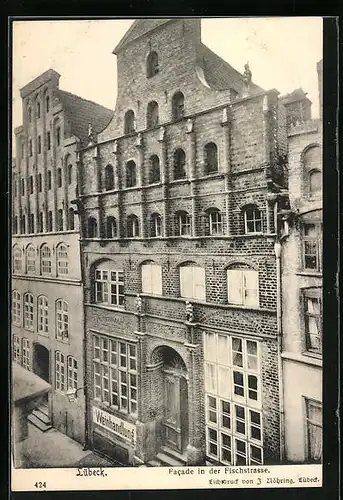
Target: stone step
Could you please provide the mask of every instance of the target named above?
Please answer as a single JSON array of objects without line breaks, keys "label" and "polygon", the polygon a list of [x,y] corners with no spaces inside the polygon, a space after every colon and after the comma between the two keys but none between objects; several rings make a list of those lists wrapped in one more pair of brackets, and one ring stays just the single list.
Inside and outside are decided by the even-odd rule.
[{"label": "stone step", "polygon": [[186,465],[187,463],[187,456],[178,452],[178,451],[168,447],[169,446],[162,446],[161,448],[161,452],[169,456],[174,459],[179,461],[182,465]]},{"label": "stone step", "polygon": [[162,466],[162,463],[154,459],[152,460],[150,460],[147,464],[147,466],[152,467]]},{"label": "stone step", "polygon": [[38,418],[40,420],[47,425],[51,425],[50,417],[45,412],[44,414],[40,408],[38,408],[34,410],[33,411],[31,414]]},{"label": "stone step", "polygon": [[28,421],[43,432],[45,432],[53,428],[51,425],[48,425],[31,413],[27,418]]},{"label": "stone step", "polygon": [[36,409],[41,411],[44,414],[49,417],[49,408],[47,404],[43,403],[38,407]]},{"label": "stone step", "polygon": [[162,466],[166,466],[179,467],[184,466],[184,462],[181,461],[162,452],[159,452],[156,457],[156,459],[160,461],[162,464]]}]

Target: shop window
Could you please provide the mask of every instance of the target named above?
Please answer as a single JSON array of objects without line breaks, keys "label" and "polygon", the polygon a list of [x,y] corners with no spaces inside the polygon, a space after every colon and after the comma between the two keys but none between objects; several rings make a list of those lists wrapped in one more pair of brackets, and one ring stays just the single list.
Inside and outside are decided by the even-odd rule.
[{"label": "shop window", "polygon": [[256,206],[252,205],[249,205],[244,211],[244,216],[245,232],[246,234],[257,233],[261,233],[262,231],[262,216],[261,212]]},{"label": "shop window", "polygon": [[229,269],[227,272],[228,298],[228,304],[235,304],[247,306],[258,307],[259,303],[258,292],[258,272],[250,269]]},{"label": "shop window", "polygon": [[303,290],[304,310],[305,339],[306,343],[306,351],[321,354],[322,352],[322,318],[321,289],[307,289]]},{"label": "shop window", "polygon": [[124,274],[122,270],[113,270],[109,268],[105,268],[103,264],[95,269],[95,303],[100,304],[114,306],[124,306]]},{"label": "shop window", "polygon": [[204,148],[205,166],[205,174],[209,174],[213,173],[218,172],[218,160],[217,147],[215,143],[211,142],[207,144],[206,144]]},{"label": "shop window", "polygon": [[111,165],[107,165],[105,169],[105,190],[113,190],[115,186],[114,185],[114,173],[113,166]]},{"label": "shop window", "polygon": [[150,184],[156,183],[160,182],[160,163],[159,159],[157,155],[153,155],[150,159],[150,171],[149,180]]},{"label": "shop window", "polygon": [[153,263],[146,263],[141,266],[142,280],[142,292],[144,293],[156,295],[162,295],[162,270],[161,266]]},{"label": "shop window", "polygon": [[34,310],[34,300],[33,295],[29,293],[25,293],[24,296],[24,328],[31,331],[33,330]]},{"label": "shop window", "polygon": [[136,174],[136,166],[135,162],[131,160],[132,161],[127,162],[126,167],[126,187],[128,188],[136,186],[137,181]]},{"label": "shop window", "polygon": [[94,398],[103,402],[126,413],[137,416],[138,388],[137,357],[137,349],[136,345],[102,336],[93,335],[93,364]]},{"label": "shop window", "polygon": [[44,244],[41,249],[41,270],[42,274],[51,274],[52,266],[51,250],[48,245]]},{"label": "shop window", "polygon": [[111,216],[108,216],[106,219],[106,238],[110,239],[118,237],[117,236],[117,225],[115,217]]},{"label": "shop window", "polygon": [[184,96],[182,92],[179,92],[175,93],[172,99],[172,114],[173,120],[177,120],[183,118],[184,114]]},{"label": "shop window", "polygon": [[147,60],[147,78],[150,78],[157,74],[159,71],[158,55],[155,51],[151,51],[148,55]]},{"label": "shop window", "polygon": [[259,347],[258,342],[216,333],[204,333],[205,390],[206,430],[206,455],[220,463],[230,465],[254,465],[263,463],[263,437],[260,390],[260,376]]},{"label": "shop window", "polygon": [[19,291],[14,290],[12,293],[12,321],[14,325],[20,326],[21,324],[21,295]]},{"label": "shop window", "polygon": [[134,132],[135,130],[135,115],[133,111],[132,110],[128,110],[125,114],[124,121],[124,134],[129,134]]},{"label": "shop window", "polygon": [[320,463],[322,459],[322,405],[320,402],[305,398],[306,416],[305,414],[307,437],[306,442],[307,448],[306,452],[307,461],[314,463]]},{"label": "shop window", "polygon": [[55,351],[55,389],[59,391],[64,392],[66,388],[66,378],[65,355],[59,351]]},{"label": "shop window", "polygon": [[162,235],[162,219],[160,215],[161,214],[155,213],[151,215],[150,228],[150,236],[153,237],[161,237]]},{"label": "shop window", "polygon": [[37,327],[38,329],[38,333],[43,334],[48,334],[49,330],[49,318],[48,316],[49,312],[48,301],[47,297],[41,295],[41,296],[38,297],[37,306],[37,315],[38,323]]},{"label": "shop window", "polygon": [[147,128],[150,128],[157,127],[159,123],[159,109],[158,104],[156,101],[152,101],[148,103],[147,110]]},{"label": "shop window", "polygon": [[132,238],[139,237],[140,233],[139,228],[139,220],[137,216],[135,215],[129,215],[127,219],[127,236],[128,238]]},{"label": "shop window", "polygon": [[56,339],[61,341],[68,342],[69,336],[69,309],[68,304],[65,300],[59,299],[56,302]]},{"label": "shop window", "polygon": [[180,148],[174,152],[173,160],[174,180],[183,179],[186,177],[186,156],[184,150]]},{"label": "shop window", "polygon": [[304,223],[303,226],[302,239],[303,261],[303,266],[305,270],[310,270],[314,271],[321,272],[322,268],[322,224],[308,223]]},{"label": "shop window", "polygon": [[35,273],[36,271],[36,250],[34,246],[33,245],[29,245],[26,250],[26,268],[28,273]]},{"label": "shop window", "polygon": [[58,276],[63,275],[68,275],[69,269],[69,265],[68,250],[66,245],[64,244],[60,244],[57,248],[57,272]]},{"label": "shop window", "polygon": [[205,269],[194,265],[185,265],[179,267],[180,277],[180,296],[191,299],[201,300],[206,301],[205,280]]}]

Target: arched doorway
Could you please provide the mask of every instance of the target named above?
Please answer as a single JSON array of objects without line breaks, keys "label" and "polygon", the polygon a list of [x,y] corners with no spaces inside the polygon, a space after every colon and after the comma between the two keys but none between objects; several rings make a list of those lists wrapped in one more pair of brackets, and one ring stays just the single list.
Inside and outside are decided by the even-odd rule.
[{"label": "arched doorway", "polygon": [[44,346],[38,343],[35,343],[33,353],[33,372],[47,382],[50,383],[50,354],[48,349]]},{"label": "arched doorway", "polygon": [[153,362],[160,364],[161,374],[161,384],[163,405],[162,434],[162,440],[164,444],[183,454],[188,444],[189,432],[188,392],[188,379],[186,366],[180,355],[172,348],[166,346],[162,346],[154,350],[152,358]]}]

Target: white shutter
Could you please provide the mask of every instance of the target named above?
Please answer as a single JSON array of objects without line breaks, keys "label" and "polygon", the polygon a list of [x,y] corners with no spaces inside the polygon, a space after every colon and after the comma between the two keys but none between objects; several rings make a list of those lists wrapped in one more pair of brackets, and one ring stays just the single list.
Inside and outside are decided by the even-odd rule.
[{"label": "white shutter", "polygon": [[231,396],[231,386],[230,369],[226,367],[220,366],[218,366],[218,394],[220,397],[229,399]]},{"label": "white shutter", "polygon": [[218,363],[222,365],[229,366],[230,366],[230,360],[229,341],[229,337],[226,335],[222,335],[218,334]]},{"label": "white shutter", "polygon": [[216,335],[211,333],[205,333],[204,336],[204,356],[207,361],[217,362],[216,341]]},{"label": "white shutter", "polygon": [[152,293],[152,289],[151,270],[151,265],[147,264],[143,265],[142,266],[142,292],[145,293]]},{"label": "white shutter", "polygon": [[196,299],[200,300],[204,300],[206,299],[205,294],[205,271],[203,268],[199,267],[193,267],[193,297]]},{"label": "white shutter", "polygon": [[192,298],[193,290],[193,275],[192,268],[188,266],[183,266],[185,267],[180,267],[180,293],[182,297],[188,298]]},{"label": "white shutter", "polygon": [[156,295],[162,295],[162,271],[161,266],[157,265],[151,265],[151,281],[152,293]]},{"label": "white shutter", "polygon": [[258,306],[258,272],[253,270],[243,270],[244,290],[244,294],[245,298],[244,303],[248,306]]},{"label": "white shutter", "polygon": [[227,273],[228,295],[228,302],[235,304],[243,304],[242,293],[242,270],[228,270]]}]

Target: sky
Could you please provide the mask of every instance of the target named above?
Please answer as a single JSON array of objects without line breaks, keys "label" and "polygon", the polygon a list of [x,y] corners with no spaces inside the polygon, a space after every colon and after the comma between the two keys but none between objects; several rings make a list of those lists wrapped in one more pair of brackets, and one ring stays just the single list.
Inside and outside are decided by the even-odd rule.
[{"label": "sky", "polygon": [[[116,58],[112,51],[134,21],[133,19],[69,20],[14,21],[13,26],[12,108],[14,128],[22,124],[22,109],[19,89],[48,69],[52,68],[60,74],[60,88],[114,109],[116,97]],[[266,90],[275,88],[282,94],[288,93],[301,86],[312,102],[312,115],[315,119],[319,115],[318,100],[318,86],[316,64],[322,57],[322,17],[273,17],[267,18],[210,18],[202,19],[202,42],[224,59],[240,72],[244,72],[244,65],[248,60],[252,74],[253,81]]]}]

